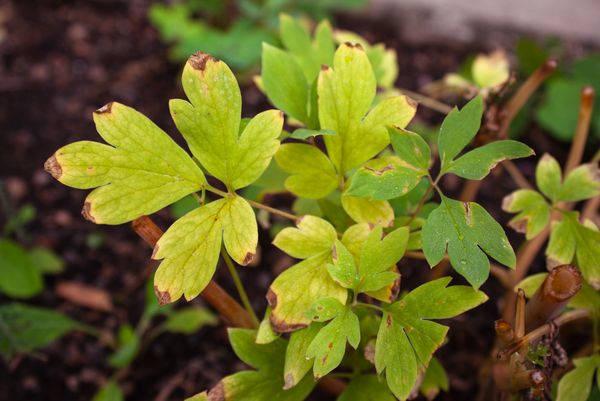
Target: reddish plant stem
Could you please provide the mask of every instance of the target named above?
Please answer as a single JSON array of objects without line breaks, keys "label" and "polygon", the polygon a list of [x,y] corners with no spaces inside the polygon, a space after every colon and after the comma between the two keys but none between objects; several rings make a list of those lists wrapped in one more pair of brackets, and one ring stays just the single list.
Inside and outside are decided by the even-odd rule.
[{"label": "reddish plant stem", "polygon": [[583,154],[588,135],[594,100],[594,88],[587,86],[581,90],[579,115],[576,129],[567,162],[564,169],[564,174],[565,176],[581,163]]},{"label": "reddish plant stem", "polygon": [[548,275],[540,287],[531,298],[527,304],[525,315],[525,329],[529,332],[550,320],[558,316],[562,310],[573,296],[575,296],[582,286],[581,275],[577,269],[571,265],[562,265],[554,268]]},{"label": "reddish plant stem", "polygon": [[539,87],[554,71],[558,65],[557,61],[554,59],[549,59],[536,69],[518,89],[508,102],[504,108],[504,113],[498,134],[499,138],[507,138],[510,125],[517,114],[531,96]]},{"label": "reddish plant stem", "polygon": [[[214,307],[225,320],[234,327],[249,328],[256,328],[256,325],[248,312],[222,288],[215,282],[211,280],[205,289],[201,292],[200,296],[209,304]],[[159,239],[164,233],[148,216],[142,216],[132,222],[132,228],[149,246],[154,247]],[[346,383],[333,377],[326,376],[318,382],[318,386],[324,391],[332,395],[338,395],[342,393],[346,387]]]}]

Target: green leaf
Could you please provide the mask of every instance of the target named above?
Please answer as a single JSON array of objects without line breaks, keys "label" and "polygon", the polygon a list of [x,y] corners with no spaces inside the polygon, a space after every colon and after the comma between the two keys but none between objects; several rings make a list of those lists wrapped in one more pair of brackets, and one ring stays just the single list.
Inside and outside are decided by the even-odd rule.
[{"label": "green leaf", "polygon": [[575,368],[563,376],[558,383],[557,397],[557,401],[587,401],[590,394],[596,369],[600,369],[600,355],[596,354],[589,357],[574,359]]},{"label": "green leaf", "polygon": [[260,323],[257,332],[256,340],[257,344],[268,344],[272,342],[279,337],[279,334],[275,333],[270,323],[271,310],[270,306],[267,306],[263,320]]},{"label": "green leaf", "polygon": [[65,261],[50,249],[39,247],[31,249],[28,253],[28,255],[32,263],[33,263],[40,273],[47,274],[54,274],[61,273],[64,269]]},{"label": "green leaf", "polygon": [[346,194],[354,196],[367,197],[374,200],[386,200],[396,198],[405,195],[419,183],[421,178],[427,174],[427,170],[418,169],[396,156],[384,156],[369,161],[359,168],[353,176]]},{"label": "green leaf", "polygon": [[507,224],[518,232],[525,233],[528,240],[537,236],[547,225],[550,219],[551,207],[547,202],[544,197],[536,191],[528,189],[520,189],[503,198],[502,209],[510,213],[519,213]]},{"label": "green leaf", "polygon": [[235,353],[241,360],[257,370],[246,370],[223,378],[208,394],[208,399],[231,401],[271,401],[275,400],[290,401],[303,401],[314,387],[314,382],[309,376],[288,391],[284,389],[283,371],[284,367],[284,358],[287,342],[280,338],[266,345],[255,344],[255,331],[244,329],[228,329],[229,339]]},{"label": "green leaf", "polygon": [[454,269],[465,278],[473,287],[478,288],[486,281],[489,274],[490,264],[486,254],[510,268],[514,268],[516,261],[514,252],[501,226],[479,204],[472,202],[464,203],[442,196],[442,201],[439,207],[430,213],[422,229],[423,251],[430,266],[435,266],[442,260],[447,250],[450,261]]},{"label": "green leaf", "polygon": [[447,163],[445,171],[470,180],[481,180],[500,162],[506,160],[527,157],[533,155],[534,151],[523,143],[512,140],[502,140],[493,142],[477,148],[468,152],[459,158]]},{"label": "green leaf", "polygon": [[441,171],[446,171],[454,158],[468,145],[478,132],[480,127],[483,110],[483,97],[477,96],[464,106],[460,111],[456,107],[448,114],[441,125],[438,140],[438,145],[441,161]]},{"label": "green leaf", "polygon": [[546,277],[547,277],[548,273],[539,273],[527,277],[520,282],[513,288],[516,293],[519,288],[523,290],[526,297],[530,299],[533,295],[542,284]]},{"label": "green leaf", "polygon": [[337,399],[337,401],[395,401],[396,399],[390,391],[384,382],[380,380],[378,376],[370,374],[368,375],[361,375],[352,379],[342,394]]},{"label": "green leaf", "polygon": [[437,358],[433,357],[428,366],[420,386],[420,393],[429,400],[432,400],[439,394],[440,390],[447,391],[449,388],[449,381],[445,370]]},{"label": "green leaf", "polygon": [[336,240],[334,248],[332,263],[327,268],[330,275],[336,282],[345,288],[353,289],[357,286],[359,278],[358,275],[358,270],[353,256],[340,240]]},{"label": "green leaf", "polygon": [[232,72],[226,64],[205,53],[198,52],[191,56],[183,69],[182,80],[184,90],[191,103],[179,99],[171,100],[170,107],[172,116],[178,128],[186,140],[192,152],[209,174],[224,182],[227,186],[236,189],[247,186],[259,178],[266,168],[279,146],[278,138],[282,130],[283,116],[279,110],[268,110],[257,115],[248,123],[240,134],[241,110],[241,97],[239,87]]},{"label": "green leaf", "polygon": [[335,131],[329,130],[315,130],[300,128],[291,133],[289,138],[304,140],[313,137],[331,135],[336,135]]},{"label": "green leaf", "polygon": [[558,200],[561,185],[562,175],[560,166],[556,160],[550,155],[546,153],[542,157],[538,163],[535,172],[537,185],[541,192],[554,202]]},{"label": "green leaf", "polygon": [[417,171],[427,173],[430,164],[431,152],[430,148],[426,141],[418,134],[398,127],[388,128],[388,132],[392,146],[396,155],[406,163]]},{"label": "green leaf", "polygon": [[394,220],[394,212],[388,201],[373,200],[363,197],[357,197],[346,194],[342,194],[341,201],[344,210],[356,223],[369,223],[374,225],[391,226]]},{"label": "green leaf", "polygon": [[261,72],[262,83],[265,93],[274,106],[282,110],[288,115],[299,121],[307,124],[309,120],[308,115],[308,108],[309,84],[304,75],[303,71],[296,58],[289,53],[265,43],[262,48],[262,74]]},{"label": "green leaf", "polygon": [[389,137],[386,126],[392,125],[404,128],[415,114],[416,104],[402,95],[385,99],[368,112],[375,96],[376,84],[372,68],[366,54],[359,45],[342,44],[335,53],[333,68],[325,68],[321,70],[318,81],[318,97],[319,119],[321,128],[334,130],[338,135],[324,137],[329,156],[338,170],[344,173],[370,159],[389,144]]},{"label": "green leaf", "polygon": [[581,91],[587,82],[579,80],[566,78],[557,78],[548,82],[544,97],[536,111],[535,115],[537,122],[553,136],[558,139],[567,142],[572,140],[578,119]]},{"label": "green leaf", "polygon": [[303,21],[298,18],[294,18],[286,14],[280,14],[280,29],[281,39],[286,48],[293,54],[301,67],[308,82],[313,82],[318,75],[321,65],[330,65],[334,54],[334,46],[331,25],[326,21],[320,22],[315,32],[315,40],[311,41],[310,33]]},{"label": "green leaf", "polygon": [[117,382],[113,380],[108,380],[110,381],[106,382],[94,396],[92,401],[124,401],[124,395]]},{"label": "green leaf", "polygon": [[313,365],[313,360],[306,357],[306,351],[308,347],[323,326],[322,324],[317,323],[313,323],[305,328],[291,333],[288,345],[286,349],[284,369],[284,380],[285,384],[284,389],[289,389],[301,382]]},{"label": "green leaf", "polygon": [[483,293],[466,286],[455,286],[447,287],[451,279],[445,277],[427,283],[415,289],[398,301],[388,306],[384,306],[386,311],[382,319],[376,342],[375,360],[377,372],[381,374],[385,370],[386,379],[389,387],[398,399],[406,400],[417,381],[418,374],[425,371],[434,352],[442,343],[447,333],[448,327],[430,321],[430,319],[446,319],[458,315],[479,305],[487,300],[487,296]]},{"label": "green leaf", "polygon": [[172,303],[184,295],[187,300],[193,299],[204,289],[214,274],[221,247],[222,239],[228,253],[239,265],[246,265],[251,262],[255,254],[258,240],[258,229],[253,210],[245,200],[237,196],[214,201],[196,209],[174,223],[158,241],[153,254],[154,259],[164,259],[155,274],[155,290],[161,304]]},{"label": "green leaf", "polygon": [[331,261],[331,247],[329,250],[311,257],[291,267],[279,275],[271,285],[267,294],[267,299],[272,308],[271,323],[274,330],[280,333],[294,331],[305,327],[311,322],[306,313],[317,300],[321,298],[332,297],[344,304],[347,298],[347,290],[336,283],[330,276],[327,270],[327,266]]},{"label": "green leaf", "polygon": [[175,333],[188,334],[192,334],[205,326],[215,326],[218,322],[218,317],[208,310],[208,309],[190,306],[185,308],[180,309],[169,315],[164,324],[165,330]]},{"label": "green leaf", "polygon": [[48,309],[40,308],[18,303],[0,305],[0,353],[8,358],[17,353],[26,353],[45,346],[69,332],[73,330],[84,329],[81,324],[58,312]]},{"label": "green leaf", "polygon": [[283,171],[293,174],[285,180],[285,187],[291,192],[301,197],[313,199],[317,199],[325,197],[337,188],[338,184],[338,178],[334,166],[324,153],[314,146],[305,144],[298,144],[295,143],[282,145],[274,158]]},{"label": "green leaf", "polygon": [[17,243],[7,239],[0,239],[0,291],[13,298],[29,298],[39,293],[43,289],[43,285],[41,273],[25,250]]},{"label": "green leaf", "polygon": [[274,245],[288,254],[295,258],[305,259],[325,252],[330,252],[337,235],[335,228],[327,221],[318,217],[307,215],[300,218],[297,224],[297,228],[292,227],[288,227],[279,232],[273,241]]},{"label": "green leaf", "polygon": [[129,324],[125,324],[120,326],[118,334],[118,346],[115,352],[109,357],[108,361],[111,366],[117,368],[121,368],[131,364],[139,352],[140,346],[140,339],[134,329]]},{"label": "green leaf", "polygon": [[583,282],[580,291],[573,297],[569,303],[569,306],[573,308],[585,309],[589,310],[598,318],[600,315],[600,292],[595,289],[591,286],[585,282]]},{"label": "green leaf", "polygon": [[582,200],[589,199],[600,194],[600,171],[595,163],[581,165],[571,171],[566,177],[558,193],[557,200],[569,202],[576,202]]},{"label": "green leaf", "polygon": [[331,297],[325,297],[327,298],[322,298],[316,301],[306,313],[306,314],[312,321],[317,322],[326,322],[332,319],[337,316],[344,311],[345,305],[335,298]]},{"label": "green leaf", "polygon": [[579,223],[579,213],[563,211],[563,219],[559,222],[553,224],[550,236],[550,240],[546,249],[546,255],[553,263],[562,264],[573,263],[578,267],[586,281],[594,288],[600,289],[600,266],[598,262],[600,259],[600,232],[596,229],[590,228],[583,224]]},{"label": "green leaf", "polygon": [[109,145],[88,141],[75,142],[60,149],[46,162],[45,167],[57,180],[68,186],[81,189],[97,188],[88,195],[85,201],[83,211],[84,217],[98,224],[120,224],[144,215],[151,214],[191,193],[200,189],[206,182],[203,173],[185,151],[178,146],[169,136],[145,116],[131,108],[113,101],[94,113],[94,122],[99,133]]},{"label": "green leaf", "polygon": [[356,350],[360,341],[360,327],[358,317],[354,314],[350,308],[344,308],[339,311],[337,316],[321,329],[310,344],[307,350],[306,357],[310,358],[314,358],[313,371],[315,379],[317,380],[329,373],[340,364],[344,356],[347,342]]}]

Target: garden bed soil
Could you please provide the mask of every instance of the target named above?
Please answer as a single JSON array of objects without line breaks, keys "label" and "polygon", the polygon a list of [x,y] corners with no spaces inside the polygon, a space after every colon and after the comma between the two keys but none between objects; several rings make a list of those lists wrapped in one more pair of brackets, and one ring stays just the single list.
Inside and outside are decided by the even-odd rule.
[{"label": "garden bed soil", "polygon": [[[27,244],[51,247],[65,259],[68,268],[62,275],[47,278],[44,292],[32,300],[33,304],[57,309],[110,335],[123,323],[136,324],[144,306],[145,282],[157,263],[150,261],[151,250],[126,226],[97,226],[83,219],[80,214],[85,192],[64,187],[43,171],[43,162],[59,147],[77,140],[99,140],[92,121],[92,112],[113,99],[132,106],[146,115],[181,142],[168,112],[168,99],[184,96],[179,84],[180,65],[170,62],[167,48],[147,19],[148,1],[19,1],[0,3],[4,34],[0,47],[0,176],[15,207],[30,202],[37,208],[37,218],[27,228]],[[189,336],[164,334],[143,352],[120,381],[129,400],[180,400],[215,384],[219,378],[245,367],[235,357],[228,344],[225,327],[220,325]],[[74,332],[32,356],[19,357],[8,364],[0,361],[0,401],[31,400],[87,401],[113,372],[106,360],[112,351],[95,338]],[[490,302],[450,322],[449,342],[437,354],[450,376],[451,390],[437,398],[443,400],[472,400],[477,389],[477,375],[493,344],[493,321],[499,316],[496,302],[502,290],[492,278],[482,289],[491,296]],[[478,46],[455,46],[447,43],[413,46],[396,37],[392,22],[362,20],[355,16],[341,16],[337,21],[339,27],[358,31],[373,42],[383,41],[397,50],[400,67],[399,86],[413,90],[456,69],[467,55],[482,49]],[[262,258],[258,266],[242,269],[242,277],[257,310],[264,310],[266,291],[275,274],[293,261],[271,245],[264,231],[261,235]],[[107,312],[79,306],[59,296],[56,289],[65,282],[85,284],[104,291],[112,298],[113,309]],[[484,184],[479,199],[494,216],[504,222],[509,218],[499,208],[501,198],[515,187],[505,176],[491,176]],[[536,127],[531,127],[526,139],[538,154],[549,151],[564,160],[565,146],[551,141]],[[401,262],[403,289],[413,288],[425,279],[428,269],[425,264],[409,260]],[[270,107],[257,89],[250,85],[243,88],[244,115],[248,116]],[[233,294],[233,284],[221,267],[215,278]],[[419,118],[439,123],[440,115],[421,107]],[[534,159],[517,162],[527,177],[533,176]],[[165,230],[171,222],[169,212],[161,211],[156,220]],[[316,392],[310,399],[325,400],[332,398]],[[274,198],[281,206],[289,206],[289,198]],[[458,182],[448,181],[446,185],[456,194]],[[518,244],[522,237],[509,232],[514,245]],[[537,261],[534,270],[542,270],[542,261]],[[0,296],[0,303],[9,301]]]}]

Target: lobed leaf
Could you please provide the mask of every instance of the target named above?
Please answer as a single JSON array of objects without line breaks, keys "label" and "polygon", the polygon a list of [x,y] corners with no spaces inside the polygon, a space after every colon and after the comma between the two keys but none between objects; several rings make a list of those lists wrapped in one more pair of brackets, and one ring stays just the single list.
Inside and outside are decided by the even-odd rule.
[{"label": "lobed leaf", "polygon": [[468,145],[478,132],[480,127],[483,110],[483,97],[477,96],[466,104],[461,110],[454,108],[445,118],[441,125],[438,140],[438,145],[441,162],[441,170],[445,172],[453,159]]},{"label": "lobed leaf", "polygon": [[559,192],[561,187],[562,175],[560,166],[556,160],[550,155],[545,153],[537,164],[535,173],[536,177],[536,182],[538,187],[544,195],[546,195],[551,201],[556,202],[559,196]]},{"label": "lobed leaf", "polygon": [[283,379],[284,357],[287,342],[281,338],[265,345],[260,345],[255,342],[256,336],[254,330],[240,329],[228,329],[229,339],[235,353],[241,360],[257,370],[248,370],[239,372],[224,378],[208,392],[208,400],[237,401],[271,401],[275,400],[290,401],[303,401],[314,386],[314,382],[307,377],[294,387],[288,390],[284,389],[285,384]]},{"label": "lobed leaf", "polygon": [[60,149],[45,163],[45,169],[63,184],[80,189],[97,188],[87,196],[82,213],[89,220],[98,224],[120,224],[154,212],[202,188],[206,183],[203,173],[188,155],[162,130],[142,114],[127,106],[113,102],[94,112],[94,122],[99,133],[110,146],[96,142],[86,141],[75,142]]},{"label": "lobed leaf", "polygon": [[321,329],[310,344],[306,352],[306,358],[314,358],[313,371],[315,379],[317,380],[329,373],[340,364],[344,356],[346,348],[346,343],[348,343],[356,350],[360,341],[360,326],[358,318],[350,308],[342,308],[338,315]]},{"label": "lobed leaf", "polygon": [[462,156],[446,164],[445,171],[470,180],[481,180],[500,162],[506,160],[527,157],[533,155],[534,151],[526,145],[520,142],[512,140],[499,140],[482,146],[468,152]]},{"label": "lobed leaf", "polygon": [[596,289],[600,289],[600,266],[598,262],[600,259],[600,233],[597,229],[593,229],[579,222],[579,216],[578,212],[572,212],[562,211],[563,218],[560,222],[554,223],[551,229],[550,240],[546,249],[546,255],[552,263],[562,264],[573,263],[578,267],[584,278],[590,285]]},{"label": "lobed leaf", "polygon": [[326,267],[331,260],[331,250],[311,257],[291,267],[279,275],[272,283],[267,294],[267,300],[272,308],[271,323],[274,330],[279,333],[290,332],[306,327],[310,323],[310,319],[305,314],[318,299],[328,297],[334,297],[342,303],[346,303],[347,295],[347,290],[336,283],[329,275]]},{"label": "lobed leaf", "polygon": [[222,240],[227,251],[238,264],[245,265],[251,262],[255,253],[258,240],[258,230],[254,213],[247,201],[237,196],[223,198],[207,204],[194,210],[175,222],[160,239],[154,248],[153,259],[164,259],[156,272],[154,281],[156,293],[161,304],[172,303],[184,295],[187,300],[193,299],[205,288],[214,274],[220,251]]},{"label": "lobed leaf", "polygon": [[439,263],[443,258],[447,250],[450,261],[454,269],[465,278],[473,287],[478,288],[484,283],[489,275],[490,265],[486,253],[499,262],[511,268],[515,266],[516,258],[513,250],[501,226],[479,204],[472,202],[464,203],[442,196],[442,201],[439,207],[430,213],[422,229],[423,251],[428,262],[432,267]]},{"label": "lobed leaf", "polygon": [[375,361],[377,372],[381,374],[384,370],[388,385],[396,397],[402,400],[407,399],[416,383],[419,373],[425,371],[434,352],[442,343],[449,328],[433,322],[427,319],[443,319],[453,317],[479,305],[487,300],[487,296],[483,293],[472,288],[463,286],[457,286],[447,287],[451,279],[446,277],[424,284],[409,293],[400,300],[388,306],[384,307],[386,311],[382,319],[376,342]]},{"label": "lobed leaf", "polygon": [[306,351],[308,347],[323,326],[318,323],[313,323],[305,328],[291,333],[285,354],[284,375],[284,380],[285,384],[284,389],[289,389],[297,385],[306,375],[313,365],[312,359],[306,357]]},{"label": "lobed leaf", "polygon": [[367,114],[375,96],[376,82],[371,65],[361,46],[347,43],[339,46],[334,56],[333,69],[328,67],[321,71],[318,81],[318,99],[319,119],[321,128],[334,130],[338,135],[324,137],[325,142],[330,159],[339,171],[344,173],[366,161],[382,150],[389,142],[386,126],[390,125],[405,127],[415,114],[416,104],[402,95],[385,99]]},{"label": "lobed leaf", "polygon": [[283,114],[277,110],[268,110],[257,115],[246,125],[240,135],[241,111],[241,96],[239,87],[233,74],[225,63],[205,53],[197,52],[189,58],[183,70],[182,79],[183,88],[190,102],[179,99],[170,100],[170,108],[173,119],[189,145],[192,152],[208,173],[225,183],[228,188],[237,189],[247,186],[260,177],[268,165],[279,146],[278,138],[281,132],[283,121]]},{"label": "lobed leaf", "polygon": [[522,189],[514,192],[504,198],[502,204],[502,210],[512,213],[519,213],[507,224],[518,232],[525,233],[528,240],[535,237],[547,226],[550,219],[551,211],[551,207],[544,198],[544,197],[534,190],[526,189]]}]

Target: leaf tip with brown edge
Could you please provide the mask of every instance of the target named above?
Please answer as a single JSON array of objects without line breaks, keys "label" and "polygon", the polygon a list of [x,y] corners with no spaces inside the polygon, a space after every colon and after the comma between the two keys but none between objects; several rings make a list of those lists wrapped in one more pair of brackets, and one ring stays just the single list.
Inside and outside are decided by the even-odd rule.
[{"label": "leaf tip with brown edge", "polygon": [[204,71],[206,67],[208,61],[218,62],[220,60],[208,54],[201,51],[197,51],[191,55],[188,59],[188,63],[194,70]]},{"label": "leaf tip with brown edge", "polygon": [[171,303],[171,297],[169,292],[167,291],[163,291],[159,290],[158,286],[154,285],[154,291],[158,301],[159,305],[165,305]]},{"label": "leaf tip with brown edge", "polygon": [[208,400],[211,401],[226,401],[224,383],[221,381],[211,389],[208,393]]},{"label": "leaf tip with brown edge", "polygon": [[244,258],[240,264],[243,266],[246,266],[251,263],[254,259],[255,253],[249,252],[247,252]]},{"label": "leaf tip with brown edge", "polygon": [[106,114],[110,114],[112,111],[112,109],[114,102],[109,102],[100,108],[93,112],[97,115]]},{"label": "leaf tip with brown edge", "polygon": [[59,180],[62,175],[62,168],[56,157],[56,153],[49,158],[48,158],[44,164],[44,167],[45,171],[52,175],[52,177],[58,180]]},{"label": "leaf tip with brown edge", "polygon": [[91,210],[91,206],[92,208],[91,202],[87,201],[86,201],[82,209],[81,213],[84,218],[89,221],[93,223],[97,223],[95,217],[92,215]]},{"label": "leaf tip with brown edge", "polygon": [[294,387],[296,384],[293,375],[294,374],[288,373],[284,375],[284,383],[283,390],[288,390]]},{"label": "leaf tip with brown edge", "polygon": [[267,292],[266,298],[268,302],[272,309],[272,312],[269,317],[269,321],[273,329],[277,333],[287,333],[302,329],[308,326],[308,324],[300,323],[294,323],[290,324],[281,319],[276,316],[276,309],[278,300],[275,292],[270,288],[269,288]]}]

